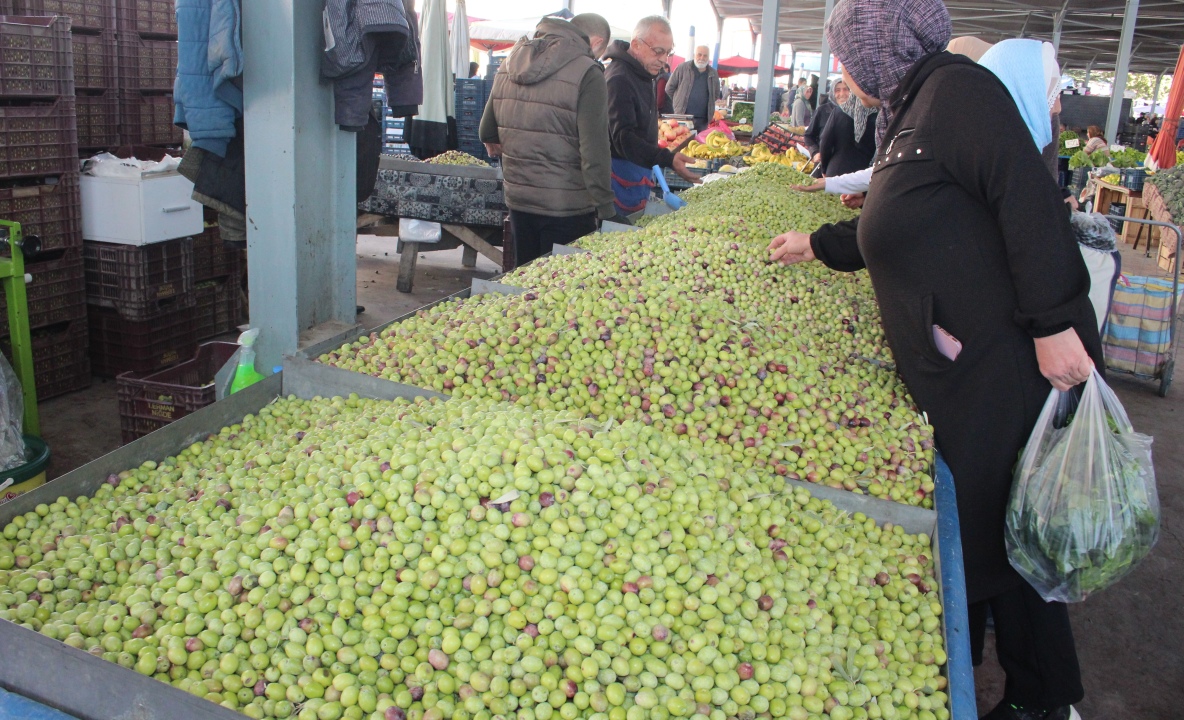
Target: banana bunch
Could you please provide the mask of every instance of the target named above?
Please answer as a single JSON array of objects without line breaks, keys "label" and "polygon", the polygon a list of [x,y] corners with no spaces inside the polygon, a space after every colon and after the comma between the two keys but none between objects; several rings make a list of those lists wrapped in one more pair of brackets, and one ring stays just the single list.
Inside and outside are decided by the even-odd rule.
[{"label": "banana bunch", "polygon": [[809,159],[792,148],[787,149],[785,153],[776,153],[763,143],[756,143],[751,147],[749,155],[744,158],[748,164],[775,163],[800,170]]},{"label": "banana bunch", "polygon": [[716,159],[729,157],[742,153],[742,146],[737,142],[727,137],[724,133],[717,131],[711,131],[705,138],[705,142],[701,143],[693,139],[683,151],[686,155],[699,159]]}]

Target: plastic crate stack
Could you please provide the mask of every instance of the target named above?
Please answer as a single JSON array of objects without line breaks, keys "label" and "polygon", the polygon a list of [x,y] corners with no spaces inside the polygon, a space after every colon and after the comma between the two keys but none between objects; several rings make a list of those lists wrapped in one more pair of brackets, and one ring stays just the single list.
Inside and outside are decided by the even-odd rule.
[{"label": "plastic crate stack", "polygon": [[470,78],[455,80],[455,113],[458,137],[458,149],[485,161],[490,159],[479,136],[479,126],[492,83],[480,78]]},{"label": "plastic crate stack", "polygon": [[177,30],[174,0],[114,0],[117,32],[117,81],[119,122],[119,145],[180,146],[183,132],[173,124],[173,89],[178,59]]},{"label": "plastic crate stack", "polygon": [[217,223],[207,222],[204,232],[194,238],[194,263],[196,303],[195,310],[195,339],[200,341],[235,332],[240,324],[245,321],[244,304],[245,255],[243,250],[223,247]]},{"label": "plastic crate stack", "polygon": [[75,94],[79,151],[85,156],[118,143],[118,103],[116,85],[116,53],[114,0],[11,0],[15,14],[29,16],[69,16],[73,48]]},{"label": "plastic crate stack", "polygon": [[[20,222],[25,236],[39,237],[43,251],[26,259],[26,273],[33,278],[26,285],[36,384],[40,400],[89,386],[90,370],[87,352],[87,319],[81,253],[81,229],[73,52],[69,18],[9,15],[0,18],[0,219]],[[0,292],[0,341],[5,353],[10,352],[6,301]],[[42,11],[27,2],[28,11]]]},{"label": "plastic crate stack", "polygon": [[405,119],[393,117],[390,108],[384,107],[385,115],[383,121],[383,154],[409,154],[411,150],[404,137]]}]

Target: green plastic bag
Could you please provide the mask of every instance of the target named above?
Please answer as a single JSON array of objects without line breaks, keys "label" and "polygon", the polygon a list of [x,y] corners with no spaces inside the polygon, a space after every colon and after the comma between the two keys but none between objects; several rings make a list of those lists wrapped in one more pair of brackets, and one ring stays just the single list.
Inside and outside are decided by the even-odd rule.
[{"label": "green plastic bag", "polygon": [[1135,432],[1119,400],[1095,370],[1077,400],[1075,392],[1051,392],[1017,467],[1005,527],[1005,540],[1011,564],[1047,601],[1077,602],[1125,577],[1150,551],[1158,538],[1160,516],[1151,452],[1152,438]]}]

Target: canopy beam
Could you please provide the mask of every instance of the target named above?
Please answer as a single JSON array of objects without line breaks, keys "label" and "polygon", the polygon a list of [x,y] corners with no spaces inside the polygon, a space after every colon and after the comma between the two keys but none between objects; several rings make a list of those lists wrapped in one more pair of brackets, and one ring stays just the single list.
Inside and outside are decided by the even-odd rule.
[{"label": "canopy beam", "polygon": [[1106,137],[1111,143],[1116,142],[1118,132],[1120,127],[1122,102],[1126,87],[1133,39],[1137,18],[1139,0],[1127,0],[1120,39],[1115,75],[1107,117],[1107,122],[1105,132]]},{"label": "canopy beam", "polygon": [[763,5],[761,31],[762,39],[760,51],[757,87],[753,123],[754,134],[763,131],[768,125],[774,80],[774,68],[777,58],[780,0],[763,0]]}]

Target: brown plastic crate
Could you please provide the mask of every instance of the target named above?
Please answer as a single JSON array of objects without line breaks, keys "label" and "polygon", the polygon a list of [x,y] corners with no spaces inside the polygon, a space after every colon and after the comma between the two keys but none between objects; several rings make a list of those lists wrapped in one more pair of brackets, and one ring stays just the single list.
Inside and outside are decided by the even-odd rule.
[{"label": "brown plastic crate", "polygon": [[113,32],[106,31],[95,35],[78,33],[72,33],[73,47],[75,90],[89,89],[94,90],[112,90],[116,88],[116,42]]},{"label": "brown plastic crate", "polygon": [[[77,171],[56,177],[32,181],[15,181],[4,183],[0,188],[0,218],[21,223],[24,236],[36,235],[40,238],[43,251],[81,246],[81,232],[79,183]],[[8,254],[6,246],[2,254]]]},{"label": "brown plastic crate", "polygon": [[[36,391],[39,401],[89,387],[91,378],[86,319],[79,319],[31,331],[31,339]],[[0,341],[0,348],[11,361],[10,339],[4,336]]]},{"label": "brown plastic crate", "polygon": [[74,95],[72,46],[69,17],[34,17],[7,15],[0,17],[0,97],[59,97]]},{"label": "brown plastic crate", "polygon": [[216,280],[209,280],[198,284],[195,290],[195,335],[198,340],[204,340],[235,331],[242,320],[242,306],[241,275],[236,274]]},{"label": "brown plastic crate", "polygon": [[178,63],[178,42],[174,39],[146,39],[137,35],[125,34],[118,39],[118,88],[127,91],[172,91]]},{"label": "brown plastic crate", "polygon": [[180,144],[182,139],[182,130],[173,124],[173,114],[174,110],[172,94],[146,94],[138,92],[121,91],[119,111],[120,115],[120,144],[135,145],[145,145]]},{"label": "brown plastic crate", "polygon": [[165,312],[175,310],[178,304],[192,306],[194,285],[193,237],[173,240],[141,246],[85,241],[83,247],[85,266],[87,302],[92,305],[113,308],[124,318],[130,320],[146,320]]},{"label": "brown plastic crate", "polygon": [[75,125],[75,102],[72,96],[58,99],[52,102],[40,102],[16,105],[0,100],[0,178],[10,178],[55,175],[78,171],[77,136]]},{"label": "brown plastic crate", "polygon": [[[53,257],[26,264],[26,271],[33,279],[26,286],[30,328],[36,329],[86,317],[86,302],[81,251],[75,248],[46,253]],[[0,334],[8,334],[7,300],[4,293],[0,292]]]},{"label": "brown plastic crate", "polygon": [[105,30],[115,29],[114,0],[14,0],[13,4],[18,14],[36,16],[64,15],[70,18],[72,29]]},{"label": "brown plastic crate", "polygon": [[119,139],[118,106],[116,91],[110,90],[97,94],[81,93],[76,96],[78,144],[79,148],[92,149],[106,149],[118,144]]},{"label": "brown plastic crate", "polygon": [[204,281],[225,277],[234,274],[241,274],[243,267],[243,250],[222,245],[218,225],[208,225],[202,233],[194,237],[194,261],[195,281],[199,283]]},{"label": "brown plastic crate", "polygon": [[96,376],[113,377],[125,372],[148,373],[174,365],[192,356],[196,349],[193,308],[189,306],[163,313],[155,319],[136,321],[123,319],[114,309],[88,305],[88,314],[92,371]]},{"label": "brown plastic crate", "polygon": [[119,31],[143,34],[170,35],[176,38],[177,30],[174,0],[116,0],[116,15]]},{"label": "brown plastic crate", "polygon": [[200,345],[194,358],[169,369],[146,375],[123,373],[117,377],[121,426],[123,441],[127,443],[215,402],[215,375],[231,358],[240,346],[235,343],[212,342]]}]

